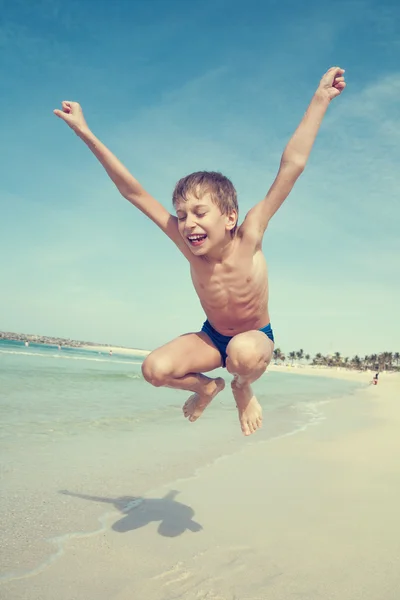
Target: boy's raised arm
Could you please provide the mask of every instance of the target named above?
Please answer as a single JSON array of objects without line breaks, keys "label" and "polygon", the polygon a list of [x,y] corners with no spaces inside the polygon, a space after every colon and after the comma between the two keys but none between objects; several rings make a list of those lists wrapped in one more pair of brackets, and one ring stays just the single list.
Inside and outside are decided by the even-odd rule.
[{"label": "boy's raised arm", "polygon": [[63,101],[61,110],[55,109],[53,113],[66,122],[71,129],[81,138],[103,166],[111,179],[122,195],[147,216],[165,232],[178,246],[182,246],[182,240],[177,227],[177,219],[167,211],[165,207],[150,195],[106,146],[96,138],[87,125],[80,105],[75,102]]},{"label": "boy's raised arm", "polygon": [[283,153],[278,174],[265,198],[252,208],[247,214],[241,228],[242,235],[250,235],[260,241],[270,220],[289,194],[298,178],[304,169],[323,118],[331,100],[340,94],[346,86],[344,79],[344,70],[338,67],[331,67],[322,78],[318,87],[303,118],[286,147]]}]

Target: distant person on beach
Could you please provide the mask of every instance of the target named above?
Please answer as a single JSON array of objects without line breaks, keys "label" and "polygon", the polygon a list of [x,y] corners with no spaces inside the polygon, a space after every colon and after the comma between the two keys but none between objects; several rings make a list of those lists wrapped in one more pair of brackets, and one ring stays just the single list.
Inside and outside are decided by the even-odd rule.
[{"label": "distant person on beach", "polygon": [[253,433],[262,425],[262,409],[250,387],[265,371],[271,359],[274,346],[274,339],[268,309],[268,286],[267,267],[262,251],[262,240],[270,220],[289,194],[306,164],[323,118],[331,101],[345,89],[344,70],[333,66],[323,76],[303,118],[283,152],[278,173],[266,196],[248,212],[242,224],[238,227],[238,206],[236,192],[230,180],[218,172],[195,172],[178,181],[175,187],[172,200],[176,215],[171,215],[166,208],[150,195],[111,152],[89,129],[79,103],[62,101],[62,109],[54,111],[83,141],[101,163],[121,194],[153,221],[175,244],[189,262],[192,281],[207,318],[200,331],[182,335],[150,353],[141,365],[144,378],[154,386],[165,386],[193,392],[183,407],[184,415],[192,422],[197,420],[225,383],[222,377],[211,378],[202,374],[224,366],[233,377],[231,387],[238,410],[241,429],[246,436]]},{"label": "distant person on beach", "polygon": [[379,372],[377,372],[373,378],[371,383],[374,385],[377,385],[378,383]]}]

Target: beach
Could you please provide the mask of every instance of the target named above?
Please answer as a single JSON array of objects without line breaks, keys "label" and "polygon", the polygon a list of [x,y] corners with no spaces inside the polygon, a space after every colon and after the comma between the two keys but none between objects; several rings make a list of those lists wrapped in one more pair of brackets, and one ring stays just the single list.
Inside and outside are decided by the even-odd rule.
[{"label": "beach", "polygon": [[[68,432],[75,438],[64,457],[61,450],[68,438],[52,433],[45,444],[42,430],[36,463],[43,461],[39,470],[29,463],[16,488],[11,478],[14,501],[8,503],[7,524],[14,519],[13,532],[2,549],[3,575],[0,581],[0,597],[5,600],[130,600],[135,597],[150,600],[280,600],[297,599],[398,600],[400,589],[398,508],[400,500],[400,437],[400,374],[381,374],[378,386],[367,385],[373,374],[309,367],[289,368],[272,365],[262,385],[279,381],[290,387],[290,379],[332,387],[343,379],[358,386],[350,392],[318,403],[318,417],[268,436],[256,435],[247,440],[235,432],[234,414],[221,406],[221,412],[210,412],[195,424],[171,420],[145,428],[138,448],[129,446],[132,435],[131,426],[117,435],[101,426],[90,439],[81,440],[79,427]],[[223,453],[217,445],[219,426],[224,437],[224,419],[231,423],[232,429],[227,430]],[[52,471],[51,447],[58,453],[58,471]],[[281,405],[276,409],[286,423],[291,413]],[[28,496],[20,512],[17,505],[24,493]],[[46,494],[34,485],[38,477]],[[268,429],[269,414],[265,412],[264,429]],[[166,468],[163,453],[170,457]],[[139,456],[141,472],[135,465]]]},{"label": "beach", "polygon": [[116,346],[94,345],[83,345],[82,348],[86,350],[99,352],[100,353],[108,353],[110,352],[122,355],[129,356],[142,356],[144,357],[148,355],[150,351],[141,349],[135,349],[124,347]]}]

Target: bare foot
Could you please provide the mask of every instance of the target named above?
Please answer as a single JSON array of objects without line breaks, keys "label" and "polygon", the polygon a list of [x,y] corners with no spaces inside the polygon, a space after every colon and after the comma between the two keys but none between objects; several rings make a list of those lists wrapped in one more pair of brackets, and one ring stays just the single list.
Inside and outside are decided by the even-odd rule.
[{"label": "bare foot", "polygon": [[244,435],[249,436],[262,426],[262,408],[257,399],[253,394],[249,384],[239,385],[235,379],[232,383],[232,390],[238,409],[241,428]]},{"label": "bare foot", "polygon": [[224,389],[225,385],[224,379],[219,377],[213,380],[205,387],[206,393],[199,395],[201,394],[196,393],[189,397],[183,406],[183,410],[184,416],[192,422],[196,421],[201,415],[205,409],[217,394]]}]

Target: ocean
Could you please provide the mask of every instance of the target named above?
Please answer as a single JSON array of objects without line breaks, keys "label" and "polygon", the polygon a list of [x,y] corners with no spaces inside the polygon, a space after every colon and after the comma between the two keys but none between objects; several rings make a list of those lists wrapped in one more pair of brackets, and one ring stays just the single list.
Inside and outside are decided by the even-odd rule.
[{"label": "ocean", "polygon": [[[31,576],[39,572],[62,554],[64,545],[73,537],[98,534],[104,526],[104,515],[111,510],[123,510],[161,485],[191,476],[211,462],[239,451],[249,444],[256,444],[315,425],[322,419],[322,403],[353,394],[360,384],[330,378],[270,372],[254,384],[253,388],[264,410],[263,429],[247,439],[242,435],[229,386],[217,397],[197,422],[192,425],[183,418],[181,407],[190,393],[166,388],[152,388],[141,376],[142,356],[110,355],[106,352],[31,344],[27,348],[23,343],[0,340],[0,522],[2,530],[0,557],[0,583]],[[223,369],[214,372],[230,379]]]}]

